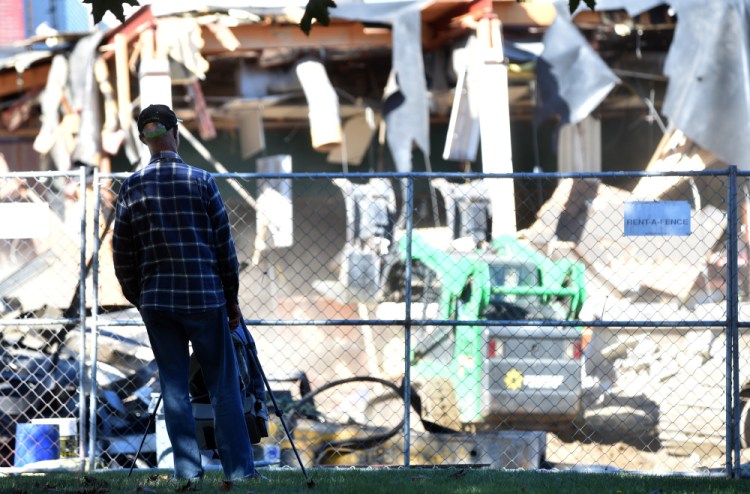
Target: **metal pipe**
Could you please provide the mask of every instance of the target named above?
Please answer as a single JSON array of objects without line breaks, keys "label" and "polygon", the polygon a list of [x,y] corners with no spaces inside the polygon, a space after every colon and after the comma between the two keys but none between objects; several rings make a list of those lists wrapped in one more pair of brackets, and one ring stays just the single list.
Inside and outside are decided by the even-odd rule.
[{"label": "metal pipe", "polygon": [[[80,226],[81,243],[80,256],[79,308],[78,322],[81,333],[80,344],[79,375],[79,458],[84,458],[86,449],[85,433],[86,429],[85,416],[86,411],[84,398],[85,394],[86,357],[86,340],[85,336],[86,316],[86,279],[87,273],[86,250],[86,202],[87,198],[86,171],[86,166],[81,166],[79,176],[81,193],[79,197],[81,209]],[[85,472],[84,463],[81,460],[81,472]]]},{"label": "metal pipe", "polygon": [[405,355],[404,384],[403,388],[404,398],[404,466],[408,467],[410,464],[410,415],[411,405],[410,401],[411,395],[410,369],[411,363],[410,355],[411,351],[411,330],[412,324],[411,320],[412,284],[412,243],[413,221],[414,191],[414,186],[413,179],[409,178],[406,184],[406,199],[404,207],[406,214],[406,251],[405,274],[405,321],[404,325],[405,331],[404,339],[405,343]]},{"label": "metal pipe", "polygon": [[98,316],[99,266],[99,257],[101,242],[99,234],[99,213],[101,205],[101,189],[99,179],[99,169],[94,169],[93,190],[95,195],[94,220],[94,243],[92,261],[92,294],[93,298],[92,303],[91,326],[92,336],[91,367],[89,411],[89,435],[88,444],[93,446],[89,448],[89,471],[94,471],[96,458],[97,430],[97,410],[98,398],[97,389],[98,335],[97,320]]},{"label": "metal pipe", "polygon": [[730,167],[728,181],[727,230],[726,229],[727,241],[726,307],[725,348],[726,353],[725,368],[725,379],[726,383],[725,394],[725,415],[726,441],[725,462],[726,476],[730,479],[733,475],[733,463],[732,459],[734,439],[734,426],[732,392],[733,388],[733,374],[732,370],[733,356],[733,327],[737,327],[734,306],[736,295],[735,291],[736,273],[736,234],[735,230],[736,220],[736,199],[734,195],[736,191],[736,168]]},{"label": "metal pipe", "polygon": [[[727,308],[728,332],[727,349],[729,353],[727,360],[727,459],[730,463],[727,473],[731,478],[739,475],[740,461],[740,431],[739,426],[740,410],[739,387],[739,371],[738,311],[739,298],[738,293],[738,254],[737,171],[737,166],[730,166],[728,180],[727,243]],[[734,453],[734,460],[732,463],[732,453]]]}]

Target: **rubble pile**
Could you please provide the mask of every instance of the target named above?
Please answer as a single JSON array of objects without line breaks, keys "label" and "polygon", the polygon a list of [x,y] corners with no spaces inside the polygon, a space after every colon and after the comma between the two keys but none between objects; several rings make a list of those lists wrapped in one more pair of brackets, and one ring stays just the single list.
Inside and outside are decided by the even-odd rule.
[{"label": "rubble pile", "polygon": [[[538,213],[536,222],[520,233],[525,239],[549,255],[573,259],[586,265],[587,297],[581,316],[582,320],[645,322],[643,327],[593,327],[586,365],[587,397],[582,435],[605,442],[621,441],[652,451],[663,449],[680,456],[701,455],[726,449],[726,341],[723,327],[690,327],[689,321],[726,321],[726,214],[716,196],[722,194],[724,181],[695,180],[688,176],[641,177],[635,184],[608,185],[594,179],[563,179]],[[624,204],[630,201],[657,201],[662,200],[687,200],[691,205],[691,234],[687,236],[624,236]],[[719,161],[676,131],[665,138],[648,168],[653,171],[702,170]],[[740,294],[746,293],[742,280],[747,279],[747,247],[740,238]],[[740,384],[750,379],[750,366],[740,360]],[[740,355],[748,349],[748,336],[740,335]],[[647,326],[653,321],[669,321],[662,327]],[[743,437],[747,413],[742,414]]]},{"label": "rubble pile", "polygon": [[[603,416],[609,416],[608,425],[622,431],[625,442],[640,440],[653,450],[665,448],[674,455],[685,456],[720,452],[724,450],[726,439],[726,352],[722,330],[698,328],[622,330],[618,333],[607,328],[601,338],[612,341],[587,363],[602,395],[586,411],[587,415],[601,421]],[[615,420],[617,416],[628,416],[624,421]],[[604,410],[615,405],[613,410]]]}]

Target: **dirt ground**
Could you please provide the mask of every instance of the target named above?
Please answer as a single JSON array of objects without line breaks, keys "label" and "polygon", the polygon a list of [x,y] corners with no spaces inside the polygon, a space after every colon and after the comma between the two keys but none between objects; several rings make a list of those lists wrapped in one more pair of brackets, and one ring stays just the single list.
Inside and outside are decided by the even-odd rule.
[{"label": "dirt ground", "polygon": [[[548,434],[547,445],[547,461],[558,468],[590,469],[596,471],[607,469],[656,473],[692,473],[696,472],[719,471],[723,469],[726,463],[726,458],[720,451],[704,455],[697,453],[687,456],[674,456],[663,449],[654,452],[646,451],[623,442],[615,442],[611,444],[581,441],[565,442],[554,434]],[[741,463],[747,463],[750,459],[749,449],[743,449],[741,453]]]}]

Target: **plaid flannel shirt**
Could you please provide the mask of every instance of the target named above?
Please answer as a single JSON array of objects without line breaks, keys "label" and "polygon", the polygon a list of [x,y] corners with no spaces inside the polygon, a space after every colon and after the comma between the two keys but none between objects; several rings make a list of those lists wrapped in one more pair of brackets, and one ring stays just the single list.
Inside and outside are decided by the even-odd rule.
[{"label": "plaid flannel shirt", "polygon": [[153,155],[149,164],[123,181],[117,200],[113,238],[113,257],[115,272],[125,297],[138,308],[172,311],[198,312],[222,306],[226,303],[237,303],[239,285],[238,262],[227,213],[215,181],[208,172],[185,164],[176,152],[161,152]]}]

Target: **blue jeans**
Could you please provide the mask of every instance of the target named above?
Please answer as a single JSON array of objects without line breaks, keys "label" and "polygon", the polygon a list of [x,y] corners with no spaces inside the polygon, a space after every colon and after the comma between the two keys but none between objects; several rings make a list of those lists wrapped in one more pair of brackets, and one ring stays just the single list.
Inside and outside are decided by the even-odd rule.
[{"label": "blue jeans", "polygon": [[189,394],[189,342],[200,364],[204,379],[210,395],[214,416],[215,438],[224,474],[227,479],[235,480],[255,474],[255,469],[250,440],[244,416],[243,401],[240,391],[238,370],[225,307],[198,313],[177,313],[143,309],[141,313],[159,370],[162,397],[167,431],[173,450],[175,479],[197,479],[204,476],[196,434],[196,427]]}]

